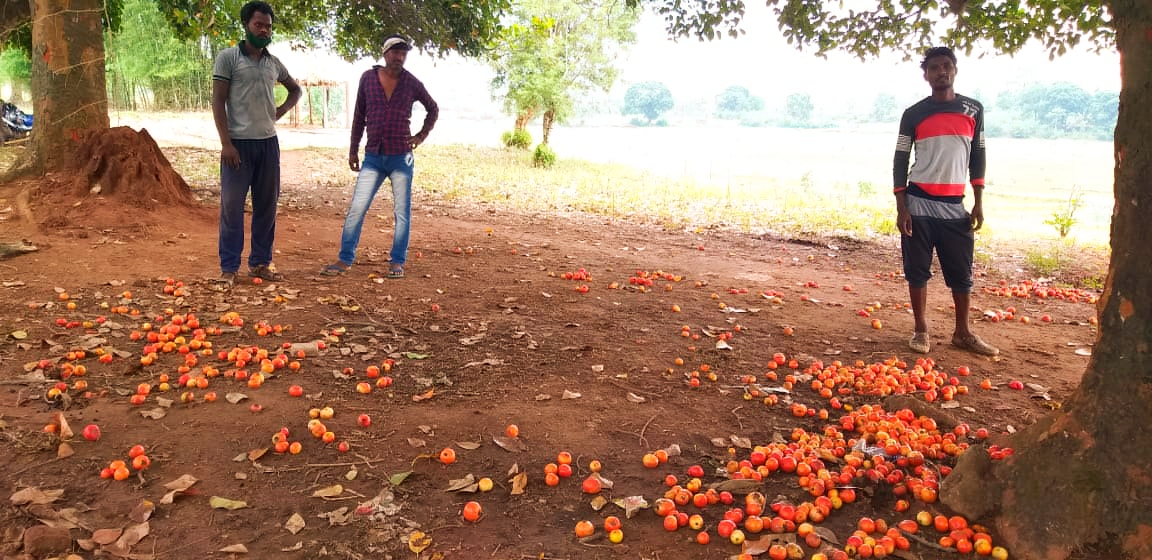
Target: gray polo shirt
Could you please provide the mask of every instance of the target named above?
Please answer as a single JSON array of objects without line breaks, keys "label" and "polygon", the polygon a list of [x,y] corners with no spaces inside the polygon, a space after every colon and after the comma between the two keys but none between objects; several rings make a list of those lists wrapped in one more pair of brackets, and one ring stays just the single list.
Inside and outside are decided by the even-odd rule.
[{"label": "gray polo shirt", "polygon": [[247,140],[267,139],[275,136],[276,107],[274,89],[276,83],[291,80],[290,75],[281,62],[266,50],[258,61],[251,60],[238,46],[222,50],[215,59],[212,79],[229,82],[229,92],[226,104],[229,134],[232,139]]}]

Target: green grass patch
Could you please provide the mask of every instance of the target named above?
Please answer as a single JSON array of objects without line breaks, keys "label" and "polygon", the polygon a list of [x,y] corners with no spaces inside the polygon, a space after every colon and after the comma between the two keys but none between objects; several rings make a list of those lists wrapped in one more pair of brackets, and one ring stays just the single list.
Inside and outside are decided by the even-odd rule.
[{"label": "green grass patch", "polygon": [[497,203],[528,212],[578,211],[685,229],[719,226],[747,232],[773,232],[781,235],[864,237],[895,234],[894,201],[870,192],[862,197],[858,188],[820,190],[807,183],[787,185],[757,177],[733,177],[723,182],[702,181],[691,177],[671,177],[618,164],[587,162],[559,157],[551,168],[534,167],[531,154],[509,149],[454,146],[428,146],[419,150],[416,186],[447,201]]}]

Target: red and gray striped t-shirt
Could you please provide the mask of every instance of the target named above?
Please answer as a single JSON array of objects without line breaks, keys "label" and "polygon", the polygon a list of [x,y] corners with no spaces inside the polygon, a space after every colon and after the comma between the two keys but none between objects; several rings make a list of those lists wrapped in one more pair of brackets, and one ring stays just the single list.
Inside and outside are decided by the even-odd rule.
[{"label": "red and gray striped t-shirt", "polygon": [[[907,109],[901,120],[894,160],[894,191],[907,191],[907,195],[938,202],[959,204],[962,200],[966,185],[983,186],[986,163],[982,105],[976,100],[957,94],[952,101],[940,102],[928,97]],[[915,160],[909,172],[909,163],[914,145]]]}]

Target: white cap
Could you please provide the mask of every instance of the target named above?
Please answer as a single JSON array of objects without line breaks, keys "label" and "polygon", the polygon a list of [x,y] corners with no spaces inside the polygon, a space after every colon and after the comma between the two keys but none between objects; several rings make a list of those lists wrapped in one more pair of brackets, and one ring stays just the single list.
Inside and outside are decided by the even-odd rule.
[{"label": "white cap", "polygon": [[405,39],[398,37],[392,37],[387,39],[383,45],[383,52],[386,52],[394,48],[401,48],[406,51],[411,50],[411,45]]}]

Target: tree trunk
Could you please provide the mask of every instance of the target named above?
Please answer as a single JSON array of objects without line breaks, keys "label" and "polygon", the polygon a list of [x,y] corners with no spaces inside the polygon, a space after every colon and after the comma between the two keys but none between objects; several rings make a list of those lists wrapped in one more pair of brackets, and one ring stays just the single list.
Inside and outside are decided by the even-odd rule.
[{"label": "tree trunk", "polygon": [[1089,543],[1099,543],[1105,555],[1152,558],[1152,408],[1152,277],[1146,268],[1152,260],[1152,148],[1152,35],[1152,5],[1145,0],[1113,0],[1110,4],[1121,60],[1122,85],[1115,141],[1115,203],[1111,227],[1111,261],[1104,293],[1098,306],[1100,335],[1081,384],[1060,410],[1011,438],[1016,454],[993,465],[977,447],[965,454],[944,484],[941,497],[946,505],[974,519],[992,517],[1015,559],[1062,560]]},{"label": "tree trunk", "polygon": [[109,129],[109,123],[105,77],[105,56],[101,17],[105,8],[100,0],[32,0],[32,71],[33,109],[35,121],[30,143],[30,155],[13,171],[13,175],[37,175],[63,167],[71,161],[78,147],[81,131]]},{"label": "tree trunk", "polygon": [[526,109],[517,114],[514,126],[514,130],[520,131],[521,130],[526,130],[527,125],[534,115],[534,111],[531,109]]},{"label": "tree trunk", "polygon": [[542,143],[547,145],[548,143],[555,119],[555,111],[552,109],[548,109],[543,116],[543,134]]}]

